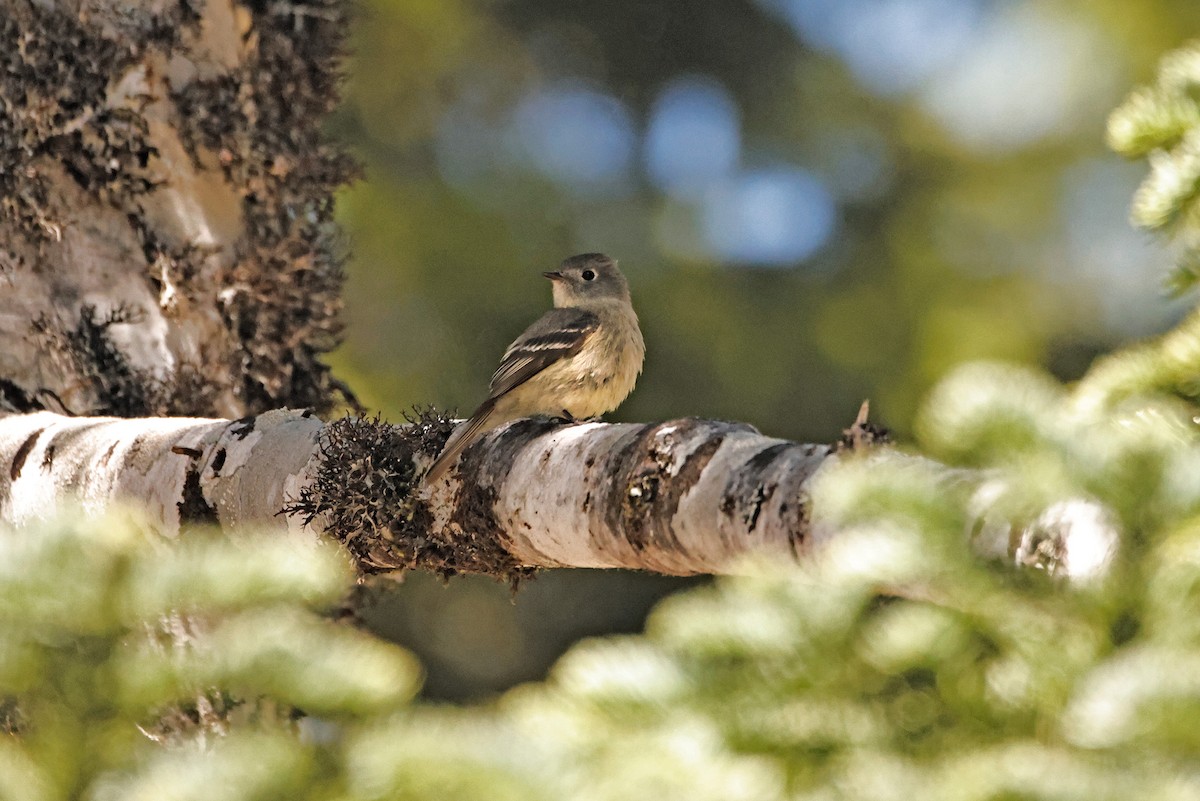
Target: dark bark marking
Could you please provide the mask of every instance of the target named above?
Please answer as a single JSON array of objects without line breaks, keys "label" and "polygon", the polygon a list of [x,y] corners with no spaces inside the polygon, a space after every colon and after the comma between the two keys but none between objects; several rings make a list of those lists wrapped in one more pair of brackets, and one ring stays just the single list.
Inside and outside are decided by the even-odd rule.
[{"label": "dark bark marking", "polygon": [[[502,485],[520,451],[532,440],[560,426],[560,422],[544,417],[532,417],[515,421],[495,435],[490,435],[468,447],[459,460],[457,471],[462,480],[453,502],[449,528],[451,533],[446,544],[451,558],[447,562],[455,572],[483,572],[507,579],[514,588],[522,580],[535,574],[533,569],[519,564],[510,553],[512,540],[496,514],[497,488]],[[486,439],[486,447],[480,445]]]},{"label": "dark bark marking", "polygon": [[127,454],[127,459],[131,460],[139,454],[142,448],[142,439],[141,435],[135,435],[135,436],[128,449]]},{"label": "dark bark marking", "polygon": [[744,469],[747,473],[759,475],[765,472],[784,451],[794,448],[801,448],[796,443],[780,443],[769,447],[758,453],[747,462]]},{"label": "dark bark marking", "polygon": [[763,505],[771,498],[774,493],[775,489],[774,485],[764,484],[759,486],[755,492],[753,506],[748,521],[748,527],[750,531],[754,531],[756,527],[761,511]]},{"label": "dark bark marking", "polygon": [[0,379],[0,409],[6,409],[21,413],[26,413],[38,410],[43,407],[17,384],[7,379]]},{"label": "dark bark marking", "polygon": [[775,462],[784,452],[801,447],[793,443],[779,443],[768,447],[757,453],[739,469],[734,471],[723,495],[720,510],[728,517],[738,516],[751,532],[756,528],[762,508],[773,495],[777,485],[766,476]]},{"label": "dark bark marking", "polygon": [[606,468],[610,476],[606,496],[603,500],[602,507],[607,529],[625,537],[636,550],[644,549],[648,535],[638,523],[645,518],[644,509],[652,500],[657,491],[658,480],[649,461],[649,443],[658,432],[670,423],[644,425],[624,435],[614,446],[615,455],[608,459]]},{"label": "dark bark marking", "polygon": [[778,497],[778,506],[774,517],[786,533],[793,553],[799,555],[803,549],[809,528],[809,498],[805,485],[813,470],[804,468],[800,462],[831,449],[827,446],[780,443],[758,452],[740,469],[734,472],[723,494],[720,509],[726,517],[740,519],[748,533],[753,533],[762,520],[761,514]]},{"label": "dark bark marking", "polygon": [[460,536],[446,544],[448,550],[446,561],[450,563],[465,563],[473,561],[475,546],[487,543],[495,543],[505,539],[503,526],[495,513],[495,503],[498,496],[495,488],[489,485],[477,484],[471,485],[464,483],[462,488],[456,496],[452,513],[449,519],[450,526],[457,528]]},{"label": "dark bark marking", "polygon": [[244,439],[255,430],[256,420],[256,416],[247,416],[234,422],[230,430],[232,435],[236,436],[239,441]]},{"label": "dark bark marking", "polygon": [[49,469],[52,465],[54,457],[58,449],[68,448],[85,435],[99,427],[106,424],[102,422],[93,422],[58,431],[52,435],[46,447],[46,453],[43,458],[41,465],[43,469]]},{"label": "dark bark marking", "polygon": [[658,484],[656,497],[651,508],[647,510],[660,543],[669,543],[676,551],[680,548],[671,526],[683,497],[693,488],[703,471],[725,440],[728,432],[720,432],[710,436],[688,456],[676,475],[672,477],[664,475]]},{"label": "dark bark marking", "polygon": [[458,473],[463,479],[454,499],[450,523],[461,531],[463,540],[458,557],[471,564],[485,558],[493,563],[518,567],[509,553],[510,540],[506,530],[494,513],[498,494],[496,488],[502,484],[519,452],[532,440],[557,427],[561,424],[545,417],[533,417],[515,421],[495,436],[487,438],[488,447],[480,447],[480,442],[474,443],[465,450],[459,462]]},{"label": "dark bark marking", "polygon": [[[561,420],[545,417],[531,417],[515,421],[494,437],[487,437],[491,443],[485,448],[478,447],[477,443],[471,446],[468,451],[474,450],[480,457],[471,463],[478,464],[484,475],[503,477],[510,469],[520,451],[534,439],[564,425]],[[469,476],[473,474],[460,467],[460,475]],[[461,465],[469,464],[464,460]]]},{"label": "dark bark marking", "polygon": [[798,489],[796,495],[795,514],[789,515],[790,506],[785,502],[781,507],[781,514],[786,520],[790,517],[791,521],[788,527],[789,537],[789,544],[794,556],[799,557],[810,527],[810,498],[807,492]]},{"label": "dark bark marking", "polygon": [[187,469],[181,499],[177,504],[181,525],[207,525],[220,526],[220,521],[216,509],[205,500],[200,483],[200,470],[193,464]]},{"label": "dark bark marking", "polygon": [[[691,417],[645,426],[633,433],[619,448],[617,455],[607,464],[613,478],[603,508],[608,529],[621,533],[635,550],[642,551],[652,544],[665,550],[680,551],[680,545],[671,526],[682,498],[691,488],[731,430],[728,425],[708,423]],[[676,446],[702,436],[703,442],[685,460],[675,475],[670,474]],[[666,428],[672,432],[661,443],[657,436]]]},{"label": "dark bark marking", "polygon": [[14,481],[17,480],[25,462],[29,454],[35,445],[40,434],[44,432],[45,428],[40,428],[32,434],[23,442],[14,455],[10,469],[10,479]]},{"label": "dark bark marking", "polygon": [[186,456],[192,459],[197,459],[203,456],[203,451],[190,447],[178,445],[173,445],[170,450],[173,454]]},{"label": "dark bark marking", "polygon": [[674,481],[679,491],[679,496],[674,505],[673,510],[677,508],[683,496],[691,489],[726,438],[727,434],[723,432],[711,438],[694,451],[687,459],[677,475]]},{"label": "dark bark marking", "polygon": [[212,461],[212,471],[213,477],[218,477],[222,468],[223,468],[227,455],[226,449],[222,447],[217,449]]}]

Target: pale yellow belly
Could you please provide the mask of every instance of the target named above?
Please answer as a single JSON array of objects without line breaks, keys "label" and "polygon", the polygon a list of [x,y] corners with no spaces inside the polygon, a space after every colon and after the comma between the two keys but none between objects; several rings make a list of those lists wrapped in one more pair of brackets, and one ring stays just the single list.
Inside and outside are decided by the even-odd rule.
[{"label": "pale yellow belly", "polygon": [[606,336],[601,331],[575,356],[552,365],[503,397],[496,404],[496,415],[504,420],[539,414],[561,416],[566,412],[578,420],[598,416],[617,408],[631,392],[641,369],[644,351],[640,338]]}]

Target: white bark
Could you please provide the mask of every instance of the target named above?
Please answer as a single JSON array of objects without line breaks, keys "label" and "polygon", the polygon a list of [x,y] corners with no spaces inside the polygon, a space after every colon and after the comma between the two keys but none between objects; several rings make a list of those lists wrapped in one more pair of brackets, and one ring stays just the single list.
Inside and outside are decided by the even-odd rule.
[{"label": "white bark", "polygon": [[[177,265],[167,253],[198,248],[196,284],[217,285],[235,262],[234,247],[245,235],[237,188],[223,180],[218,156],[197,143],[190,154],[175,123],[180,113],[170,98],[198,78],[223,76],[240,66],[248,54],[241,43],[250,19],[238,19],[229,0],[209,0],[202,27],[181,33],[185,45],[168,54],[158,47],[144,47],[143,56],[112,77],[108,91],[58,135],[91,126],[110,115],[140,116],[145,125],[145,143],[153,154],[139,174],[152,187],[139,204],[146,214],[136,222],[153,231],[165,250],[149,265],[133,218],[109,199],[90,196],[67,172],[56,155],[37,155],[24,166],[47,187],[42,227],[48,236],[37,244],[7,230],[0,251],[19,255],[0,281],[4,298],[0,306],[0,374],[35,396],[49,389],[65,409],[80,411],[103,405],[88,382],[79,380],[78,367],[62,354],[47,354],[45,339],[30,335],[30,323],[44,316],[48,324],[72,330],[86,305],[93,307],[100,319],[123,308],[133,316],[108,331],[129,366],[159,380],[169,381],[181,363],[206,364],[211,386],[224,389],[212,402],[224,414],[235,414],[242,407],[230,388],[234,385],[231,335],[221,318],[216,292],[177,292]],[[23,107],[20,112],[32,118],[36,110]]]},{"label": "white bark", "polygon": [[226,528],[300,526],[277,513],[308,479],[323,422],[299,412],[275,411],[242,421],[183,418],[73,418],[46,412],[0,418],[0,520],[17,525],[52,515],[67,505],[76,504],[95,514],[117,503],[138,506],[164,535],[177,535],[181,522],[214,522]]},{"label": "white bark", "polygon": [[559,427],[536,437],[521,436],[521,423],[492,440],[492,448],[475,450],[465,461],[471,483],[443,482],[432,491],[435,526],[457,526],[466,505],[491,498],[497,535],[507,538],[506,549],[523,565],[640,568],[668,574],[716,573],[726,570],[734,559],[754,551],[793,560],[810,546],[811,531],[807,518],[807,485],[832,451],[827,445],[803,445],[766,437],[746,426],[689,419],[650,425],[610,425],[596,423]]},{"label": "white bark", "polygon": [[[407,567],[513,576],[530,567],[632,568],[679,575],[727,572],[737,559],[751,553],[794,561],[837,533],[828,523],[813,523],[809,494],[816,474],[839,458],[833,446],[798,444],[765,436],[741,424],[685,419],[656,424],[558,424],[542,419],[520,420],[493,432],[467,451],[448,475],[432,487],[412,486],[433,454],[407,451],[397,468],[394,450],[375,434],[406,431],[364,420],[338,434],[340,448],[327,448],[334,427],[304,412],[281,410],[238,421],[185,418],[70,418],[47,412],[0,417],[0,521],[18,525],[76,503],[95,513],[115,503],[137,504],[166,536],[176,535],[182,523],[213,523],[230,532],[252,527],[334,537],[347,544],[365,572]],[[977,521],[971,543],[980,554],[1078,579],[1104,575],[1116,551],[1115,523],[1087,504],[1055,507],[1020,530],[989,511],[1000,485],[968,471],[946,471],[946,484],[973,484]],[[284,507],[315,491],[322,492],[321,515],[281,514]],[[361,446],[345,441],[368,431]],[[912,456],[913,466],[930,463]]]},{"label": "white bark", "polygon": [[[528,419],[500,429],[470,451],[451,476],[423,494],[431,514],[424,537],[462,548],[521,567],[628,567],[673,574],[720,573],[736,558],[753,550],[794,559],[810,546],[806,486],[831,451],[827,446],[805,446],[765,437],[745,426],[689,419],[654,425],[587,424],[562,427]],[[79,502],[95,513],[116,502],[137,503],[167,535],[178,532],[181,519],[236,528],[252,525],[303,530],[299,516],[277,513],[313,482],[322,465],[322,421],[299,412],[276,411],[245,421],[174,418],[70,418],[46,412],[0,419],[0,519],[15,524],[52,514],[66,503]],[[329,532],[319,516],[312,528],[342,538],[380,536],[380,532]],[[455,569],[453,558],[437,567]]]}]

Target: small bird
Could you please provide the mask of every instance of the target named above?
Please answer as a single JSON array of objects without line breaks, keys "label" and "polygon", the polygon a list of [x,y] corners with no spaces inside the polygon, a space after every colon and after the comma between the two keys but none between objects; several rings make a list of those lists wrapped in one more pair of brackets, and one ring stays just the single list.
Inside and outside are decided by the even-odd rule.
[{"label": "small bird", "polygon": [[488,398],[449,437],[443,450],[425,475],[427,485],[440,478],[462,451],[487,431],[513,419],[538,415],[563,417],[569,420],[593,418],[616,408],[631,392],[643,366],[645,347],[625,278],[614,260],[601,253],[587,253],[565,259],[556,270],[542,273],[552,282],[554,307],[531,325],[509,346],[491,380]]}]

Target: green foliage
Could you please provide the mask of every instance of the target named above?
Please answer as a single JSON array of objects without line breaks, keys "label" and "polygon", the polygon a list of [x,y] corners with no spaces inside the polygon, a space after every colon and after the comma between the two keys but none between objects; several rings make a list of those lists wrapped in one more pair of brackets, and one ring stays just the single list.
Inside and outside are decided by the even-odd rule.
[{"label": "green foliage", "polygon": [[[0,740],[0,799],[167,798],[239,799],[304,797],[302,792],[337,780],[336,760],[296,738],[291,721],[293,707],[334,722],[395,707],[413,695],[420,670],[400,649],[320,618],[313,609],[331,607],[348,591],[352,571],[345,555],[328,545],[305,546],[282,538],[252,538],[236,543],[193,532],[180,542],[168,544],[148,536],[130,519],[89,520],[75,516],[16,532],[0,531],[0,693],[6,725],[15,735]],[[199,745],[232,723],[237,733],[207,751]],[[146,734],[177,744],[166,751]]]},{"label": "green foliage", "polygon": [[[559,662],[548,681],[515,689],[492,705],[470,708],[401,705],[412,693],[418,670],[397,650],[319,618],[305,608],[333,605],[346,589],[347,565],[334,549],[259,539],[236,545],[193,535],[171,546],[143,538],[128,521],[60,522],[0,539],[0,692],[19,701],[12,718],[19,735],[0,744],[0,798],[409,799],[746,799],[1184,799],[1200,793],[1200,739],[1193,724],[1200,702],[1200,448],[1190,408],[1172,397],[1128,397],[1116,408],[1080,409],[1074,394],[1033,370],[986,364],[965,367],[934,390],[919,419],[920,444],[930,458],[896,452],[843,457],[825,470],[813,490],[814,522],[839,534],[801,567],[746,565],[742,575],[670,599],[656,610],[644,635],[583,642]],[[236,700],[257,700],[252,717],[231,715],[232,734],[209,741],[179,737],[172,747],[151,744],[136,727],[155,731],[172,708],[204,692],[232,709]],[[266,716],[266,698],[317,716],[299,739],[286,715]],[[1024,572],[981,560],[977,549],[989,538],[1000,541],[997,558],[1026,562]]]},{"label": "green foliage", "polygon": [[1149,156],[1151,171],[1135,195],[1132,211],[1133,223],[1150,230],[1163,231],[1175,239],[1180,251],[1176,268],[1169,281],[1176,292],[1190,289],[1200,278],[1200,114],[1200,43],[1194,43],[1170,54],[1162,60],[1154,85],[1137,90],[1110,117],[1108,128],[1109,143],[1115,150],[1129,157]]},{"label": "green foliage", "polygon": [[[1036,371],[978,364],[951,376],[933,393],[920,418],[921,445],[942,463],[899,452],[845,458],[824,473],[814,491],[814,520],[839,532],[815,558],[797,569],[750,564],[744,575],[672,598],[656,609],[645,635],[579,644],[560,662],[547,683],[514,690],[491,711],[420,709],[359,739],[360,775],[373,777],[374,798],[437,797],[437,788],[453,787],[455,798],[516,797],[594,799],[779,799],[1184,799],[1199,794],[1200,740],[1194,725],[1200,698],[1200,443],[1188,409],[1173,399],[1128,400],[1116,413],[1082,414],[1070,393]],[[989,536],[1000,542],[997,558],[1012,562],[1007,546],[1029,541],[1024,572],[980,559],[977,550]]]}]

